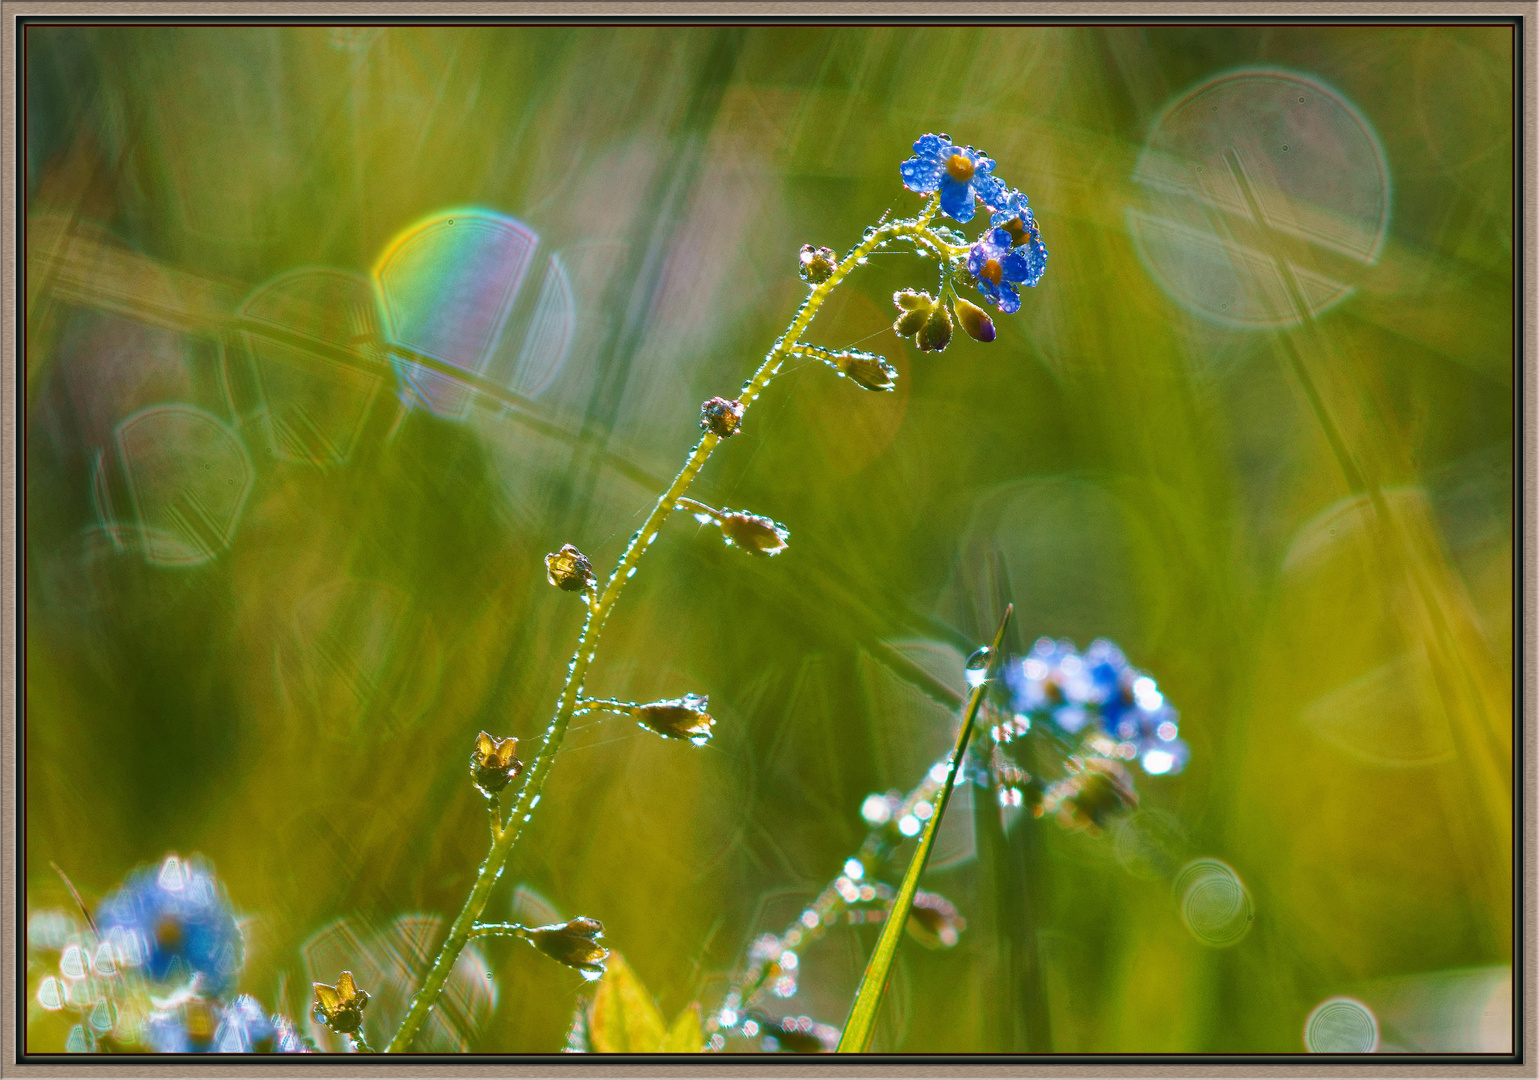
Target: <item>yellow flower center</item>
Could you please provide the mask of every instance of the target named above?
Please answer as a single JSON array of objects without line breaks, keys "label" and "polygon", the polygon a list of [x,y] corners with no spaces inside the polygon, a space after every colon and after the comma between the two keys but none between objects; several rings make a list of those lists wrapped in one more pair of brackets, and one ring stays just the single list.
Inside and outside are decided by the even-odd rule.
[{"label": "yellow flower center", "polygon": [[965,154],[955,153],[947,160],[946,169],[949,175],[956,181],[960,183],[965,183],[971,180],[975,172],[975,167],[973,163]]},{"label": "yellow flower center", "polygon": [[993,259],[990,259],[984,263],[979,275],[994,285],[999,285],[1002,279],[1002,268],[999,262]]}]

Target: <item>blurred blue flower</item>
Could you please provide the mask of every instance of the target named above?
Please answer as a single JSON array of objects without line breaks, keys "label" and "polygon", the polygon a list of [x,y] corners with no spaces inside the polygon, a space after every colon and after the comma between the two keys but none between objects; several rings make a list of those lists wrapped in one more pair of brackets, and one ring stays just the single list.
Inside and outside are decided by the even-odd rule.
[{"label": "blurred blue flower", "polygon": [[255,998],[245,994],[238,996],[226,1005],[214,1039],[213,1052],[228,1053],[271,1052],[277,1033],[276,1027]]},{"label": "blurred blue flower", "polygon": [[156,1053],[310,1053],[290,1020],[277,1015],[269,1016],[253,996],[240,995],[221,1007],[205,998],[190,995],[176,997],[173,1002],[166,1002],[149,1016],[147,1027],[147,1042]]},{"label": "blurred blue flower", "polygon": [[990,183],[995,162],[973,147],[955,147],[948,135],[924,134],[914,144],[915,156],[900,164],[900,172],[905,186],[916,193],[930,194],[940,190],[940,205],[943,212],[960,223],[966,223],[974,216],[976,198],[980,184],[993,191],[995,185]]},{"label": "blurred blue flower", "polygon": [[1070,641],[1041,638],[1027,656],[1005,667],[1004,681],[1011,697],[1011,708],[1019,717],[1048,719],[1065,735],[1087,737],[1104,735],[1113,744],[1107,753],[1128,760],[1137,758],[1146,773],[1157,775],[1178,773],[1187,764],[1191,751],[1178,735],[1178,713],[1165,700],[1153,678],[1131,665],[1117,645],[1099,638],[1081,654]]},{"label": "blurred blue flower", "polygon": [[970,249],[967,258],[967,269],[979,291],[996,305],[1000,311],[1009,314],[1020,310],[1020,299],[1014,284],[1034,285],[1045,268],[1046,248],[1038,252],[1040,241],[1019,249],[1012,247],[1010,233],[1002,228],[994,228],[985,233]]},{"label": "blurred blue flower", "polygon": [[207,1000],[190,994],[178,994],[170,1001],[157,1002],[157,1008],[149,1016],[146,1026],[146,1041],[156,1053],[206,1053],[212,1050],[220,1019],[218,1007]]},{"label": "blurred blue flower", "polygon": [[196,858],[185,862],[172,854],[161,865],[137,869],[101,905],[95,917],[101,934],[123,945],[125,954],[141,959],[147,977],[156,982],[178,982],[195,979],[198,994],[219,999],[231,989],[244,960],[244,943],[227,898],[207,863]]}]

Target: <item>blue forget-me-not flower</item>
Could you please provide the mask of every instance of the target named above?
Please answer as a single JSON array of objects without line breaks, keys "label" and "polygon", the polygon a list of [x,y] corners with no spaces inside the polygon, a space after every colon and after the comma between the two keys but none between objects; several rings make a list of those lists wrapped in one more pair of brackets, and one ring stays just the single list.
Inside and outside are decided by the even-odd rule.
[{"label": "blue forget-me-not flower", "polygon": [[106,938],[120,942],[128,954],[141,957],[146,976],[154,982],[179,982],[195,980],[197,993],[216,999],[229,992],[244,961],[244,943],[227,898],[208,865],[200,860],[184,861],[173,855],[157,866],[138,869],[102,903],[95,917],[100,931]]},{"label": "blue forget-me-not flower", "polygon": [[966,223],[974,216],[979,186],[990,180],[995,163],[983,153],[969,146],[955,146],[947,135],[925,134],[914,143],[915,155],[900,165],[900,173],[906,188],[922,194],[930,194],[940,191],[940,209],[956,221]]}]

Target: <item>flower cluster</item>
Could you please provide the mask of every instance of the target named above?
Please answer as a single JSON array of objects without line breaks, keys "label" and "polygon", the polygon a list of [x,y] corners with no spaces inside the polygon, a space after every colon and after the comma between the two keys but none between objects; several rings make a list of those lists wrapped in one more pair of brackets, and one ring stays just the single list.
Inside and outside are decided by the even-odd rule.
[{"label": "flower cluster", "polygon": [[200,997],[221,998],[233,984],[244,960],[244,943],[223,890],[208,865],[200,860],[184,861],[172,855],[158,866],[138,869],[102,903],[95,918],[99,932],[128,956],[140,957],[146,977],[156,983],[190,986]]},{"label": "flower cluster", "polygon": [[42,977],[34,998],[44,1011],[75,1010],[83,1020],[71,1029],[65,1043],[68,1052],[147,1051],[166,1053],[304,1053],[314,1049],[287,1017],[267,1013],[253,996],[233,994],[244,957],[244,941],[224,890],[205,861],[169,856],[158,865],[136,870],[97,907],[92,928],[61,929],[57,934],[28,932],[29,968],[36,961],[35,952],[59,949],[57,973]]},{"label": "flower cluster", "polygon": [[1189,759],[1189,748],[1178,736],[1178,714],[1165,700],[1153,678],[1130,665],[1117,645],[1099,638],[1081,655],[1070,641],[1041,638],[1027,656],[1006,666],[1004,676],[1014,717],[994,730],[995,743],[1004,744],[1029,729],[1033,719],[1045,719],[1061,732],[1106,750],[1106,757],[1128,761],[1137,760],[1146,774],[1159,775],[1179,773]]},{"label": "flower cluster", "polygon": [[[1036,286],[1045,271],[1047,252],[1026,196],[993,174],[995,162],[979,150],[954,144],[948,135],[926,134],[914,143],[915,155],[899,166],[904,185],[912,191],[937,196],[931,210],[918,220],[925,225],[913,239],[921,255],[938,257],[941,266],[938,294],[910,289],[901,290],[892,297],[899,313],[892,327],[899,337],[912,339],[921,352],[941,352],[951,344],[955,324],[980,344],[994,341],[997,330],[988,312],[960,295],[957,283],[969,284],[1003,313],[1017,312],[1022,304],[1017,286]],[[959,224],[973,220],[980,202],[989,213],[988,227],[974,243],[949,227],[927,224],[936,207]],[[807,246],[802,249],[803,278],[807,278],[807,265],[824,266],[824,250]],[[877,386],[857,378],[861,385],[874,389],[891,389],[890,377]],[[830,356],[824,359],[850,374]]]}]

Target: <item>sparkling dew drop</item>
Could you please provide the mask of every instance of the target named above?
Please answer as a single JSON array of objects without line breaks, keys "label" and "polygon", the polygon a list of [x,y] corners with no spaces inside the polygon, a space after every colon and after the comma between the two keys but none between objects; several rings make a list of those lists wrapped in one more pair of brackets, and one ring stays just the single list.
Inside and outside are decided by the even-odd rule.
[{"label": "sparkling dew drop", "polygon": [[976,687],[985,681],[987,670],[993,655],[991,648],[986,646],[978,649],[967,659],[965,667],[965,677],[969,686]]}]

